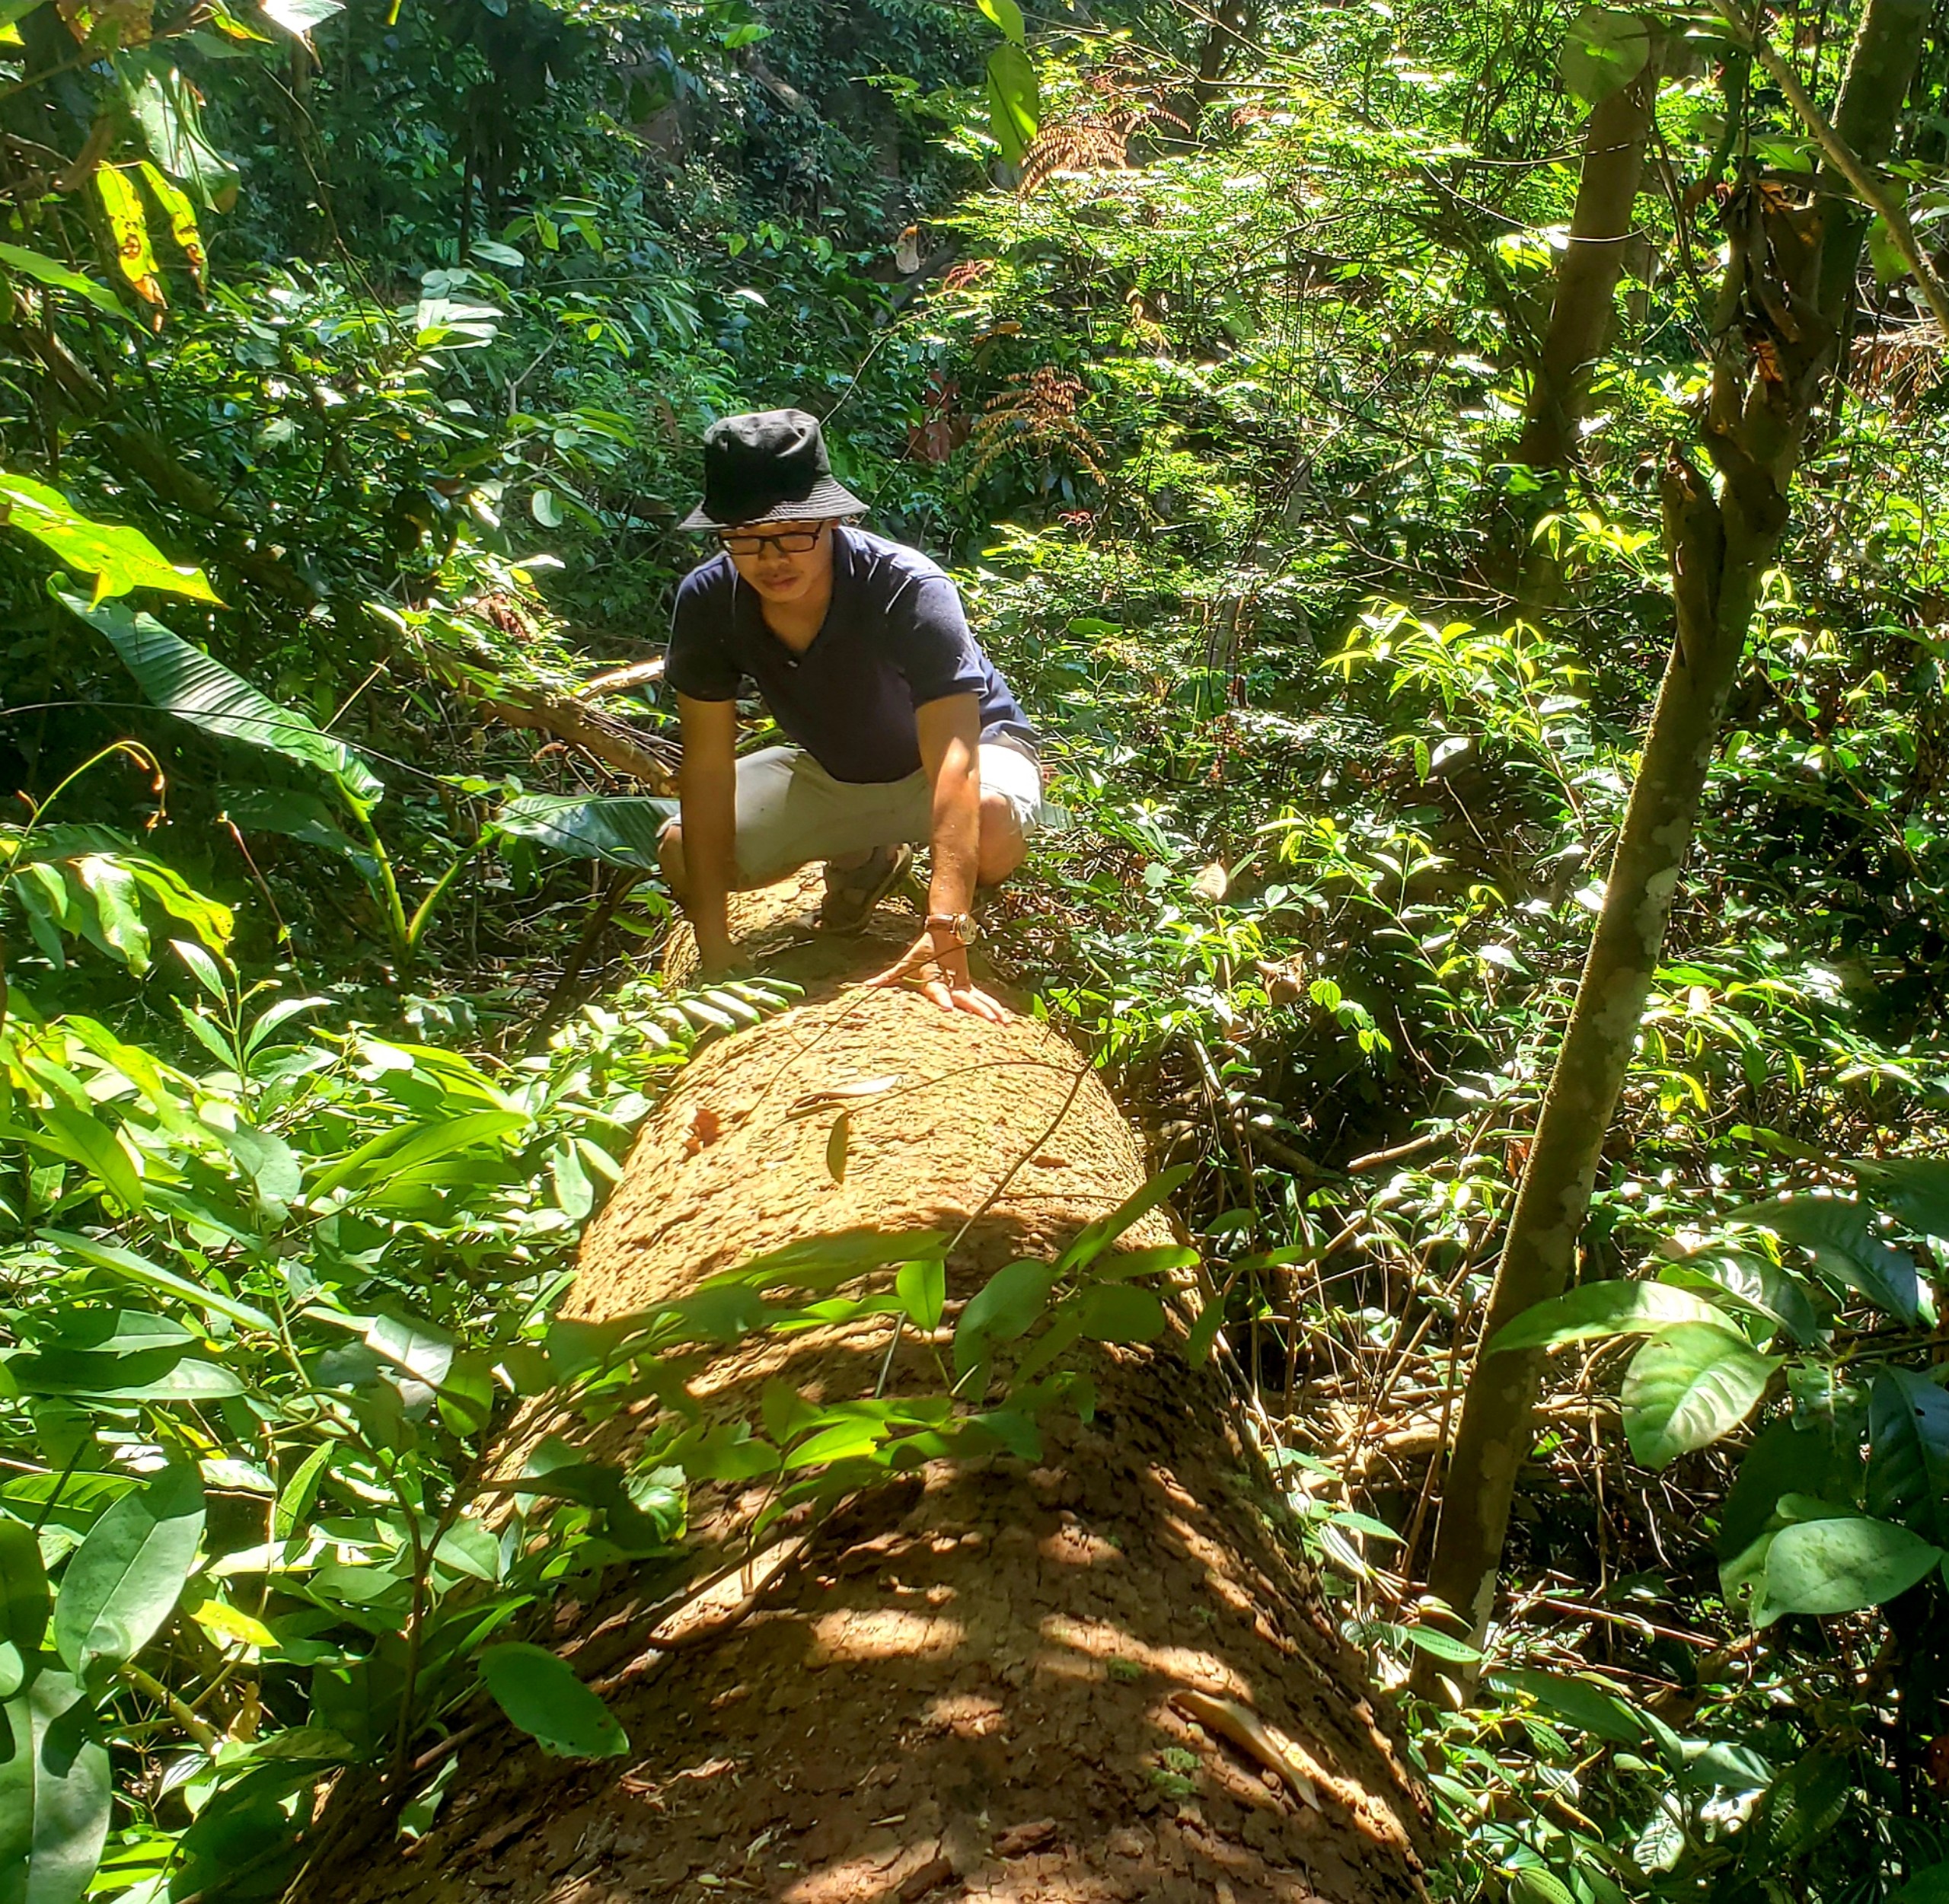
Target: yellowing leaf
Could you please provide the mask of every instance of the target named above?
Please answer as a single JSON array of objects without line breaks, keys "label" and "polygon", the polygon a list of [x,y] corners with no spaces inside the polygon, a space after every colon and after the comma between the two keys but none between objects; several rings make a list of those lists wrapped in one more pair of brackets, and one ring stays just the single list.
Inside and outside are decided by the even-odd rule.
[{"label": "yellowing leaf", "polygon": [[274,1647],[277,1643],[275,1635],[257,1619],[221,1600],[209,1600],[192,1611],[190,1615],[222,1646],[239,1643],[257,1647]]},{"label": "yellowing leaf", "polygon": [[31,478],[0,471],[0,521],[37,537],[69,569],[94,577],[94,603],[142,587],[216,604],[219,599],[202,569],[174,566],[142,531],[128,525],[95,522],[78,513],[59,492]]},{"label": "yellowing leaf", "polygon": [[150,161],[143,161],[140,168],[151,193],[169,221],[172,236],[188,263],[197,285],[201,288],[206,282],[207,260],[194,210],[190,198]]},{"label": "yellowing leaf", "polygon": [[167,299],[161,285],[139,196],[124,172],[116,167],[97,166],[94,176],[114,240],[119,267],[138,295],[158,310],[166,306]]}]

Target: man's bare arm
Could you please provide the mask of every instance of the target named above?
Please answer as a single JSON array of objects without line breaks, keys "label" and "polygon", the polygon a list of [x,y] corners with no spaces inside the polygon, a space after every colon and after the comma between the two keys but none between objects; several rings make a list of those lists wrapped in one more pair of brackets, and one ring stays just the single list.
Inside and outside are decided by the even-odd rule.
[{"label": "man's bare arm", "polygon": [[678,786],[685,889],[681,895],[697,939],[700,962],[707,974],[719,971],[731,962],[727,897],[734,881],[736,770],[735,757],[735,703],[697,700],[678,693],[682,746]]},{"label": "man's bare arm", "polygon": [[917,727],[923,770],[932,786],[932,866],[928,911],[936,914],[961,914],[970,911],[976,886],[980,847],[979,703],[976,695],[956,694],[925,703],[917,710]]}]

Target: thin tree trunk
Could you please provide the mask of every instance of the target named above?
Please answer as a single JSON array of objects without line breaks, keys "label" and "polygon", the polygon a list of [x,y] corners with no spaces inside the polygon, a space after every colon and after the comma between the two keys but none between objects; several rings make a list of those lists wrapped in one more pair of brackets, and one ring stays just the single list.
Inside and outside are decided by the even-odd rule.
[{"label": "thin tree trunk", "polygon": [[1541,471],[1564,467],[1575,448],[1587,407],[1590,373],[1609,338],[1616,289],[1622,270],[1657,87],[1660,49],[1655,40],[1644,72],[1596,107],[1587,123],[1578,188],[1566,247],[1558,269],[1548,328],[1520,437],[1510,458]]},{"label": "thin tree trunk", "polygon": [[[1561,1292],[1571,1271],[1605,1138],[1627,1070],[1752,610],[1788,521],[1789,482],[1837,362],[1863,228],[1839,198],[1817,193],[1805,207],[1791,206],[1775,188],[1747,181],[1724,208],[1730,250],[1712,334],[1716,360],[1702,442],[1721,479],[1716,494],[1694,465],[1674,451],[1663,483],[1665,537],[1672,569],[1677,631],[1605,891],[1604,903],[1512,1215],[1484,1325],[1484,1343],[1514,1316]],[[1479,1357],[1469,1383],[1447,1481],[1428,1586],[1479,1642],[1489,1619],[1517,1473],[1530,1451],[1541,1357],[1520,1352]],[[1839,118],[1852,126],[1871,166],[1885,157],[1918,54],[1925,12],[1912,0],[1871,0],[1851,62]],[[1427,1695],[1439,1696],[1437,1676],[1424,1667],[1418,1682]]]}]

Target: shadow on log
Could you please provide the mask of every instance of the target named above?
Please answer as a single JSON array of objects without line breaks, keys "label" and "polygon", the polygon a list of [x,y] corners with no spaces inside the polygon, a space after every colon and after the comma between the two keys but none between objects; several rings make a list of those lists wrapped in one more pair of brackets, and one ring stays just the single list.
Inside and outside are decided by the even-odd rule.
[{"label": "shadow on log", "polygon": [[[786,1904],[914,1904],[916,1899],[1375,1901],[1415,1898],[1428,1845],[1424,1807],[1357,1656],[1338,1638],[1211,1377],[1187,1368],[1170,1336],[1153,1348],[1099,1351],[1095,1418],[1045,1417],[1041,1459],[936,1463],[852,1498],[822,1523],[797,1526],[741,1574],[764,1490],[750,1484],[700,1489],[692,1515],[702,1548],[734,1571],[674,1618],[628,1599],[557,1608],[553,1642],[607,1693],[632,1743],[627,1757],[597,1765],[563,1763],[498,1727],[467,1744],[439,1826],[408,1854],[390,1846],[314,1880],[314,1896],[561,1904],[767,1898]],[[951,1019],[911,993],[843,991],[700,1052],[636,1145],[623,1183],[585,1239],[571,1310],[591,1318],[624,1313],[796,1238],[849,1226],[968,1228],[950,1264],[949,1309],[1018,1254],[1048,1256],[1138,1187],[1144,1172],[1129,1127],[1071,1048],[1043,1025]],[[747,1339],[703,1364],[691,1386],[710,1414],[745,1418],[770,1379],[821,1401],[872,1393],[893,1340],[888,1317],[853,1328]],[[809,1093],[893,1073],[903,1087],[855,1102],[844,1182],[828,1170],[830,1117],[788,1115]],[[888,1371],[892,1388],[939,1391],[934,1350],[908,1329]],[[1125,1238],[1134,1247],[1170,1239],[1155,1216]]]}]

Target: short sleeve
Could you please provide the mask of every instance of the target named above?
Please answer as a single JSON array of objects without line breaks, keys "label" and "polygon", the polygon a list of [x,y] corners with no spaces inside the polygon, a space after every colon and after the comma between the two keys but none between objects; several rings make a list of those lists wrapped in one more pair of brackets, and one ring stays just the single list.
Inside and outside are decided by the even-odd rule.
[{"label": "short sleeve", "polygon": [[970,630],[957,590],[948,577],[938,573],[916,578],[902,595],[891,618],[898,638],[892,643],[896,665],[908,682],[915,706],[961,693],[981,694],[987,684],[987,672]]},{"label": "short sleeve", "polygon": [[673,613],[671,633],[666,652],[665,683],[677,692],[697,700],[722,702],[736,699],[743,676],[723,639],[729,592],[713,588],[703,572],[693,572],[679,586]]}]

